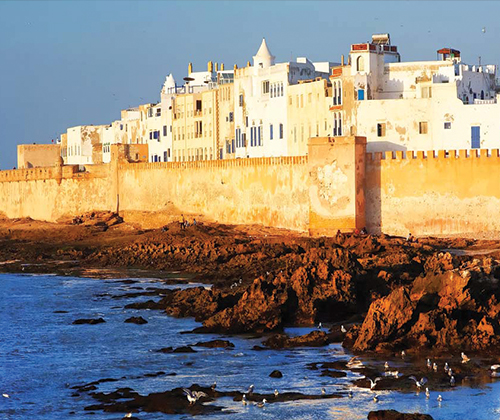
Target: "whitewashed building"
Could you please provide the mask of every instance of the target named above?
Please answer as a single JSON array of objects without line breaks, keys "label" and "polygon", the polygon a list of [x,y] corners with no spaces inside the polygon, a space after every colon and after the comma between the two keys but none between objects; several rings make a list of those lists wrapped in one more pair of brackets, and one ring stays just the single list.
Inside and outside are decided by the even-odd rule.
[{"label": "whitewashed building", "polygon": [[396,46],[391,45],[389,35],[375,35],[370,43],[351,45],[350,64],[339,71],[333,70],[332,82],[344,86],[343,103],[332,107],[335,115],[342,115],[344,130],[351,134],[367,136],[367,151],[420,150],[490,148],[500,148],[500,106],[498,102],[496,79],[496,65],[467,65],[461,61],[460,51],[445,47],[437,51],[438,59],[433,61],[402,62]]},{"label": "whitewashed building", "polygon": [[234,149],[231,154],[238,158],[253,157],[284,156],[288,155],[287,139],[289,135],[288,103],[288,87],[297,83],[301,80],[313,80],[318,77],[327,79],[334,64],[329,62],[316,64],[303,57],[293,62],[275,63],[275,58],[270,52],[264,38],[257,53],[253,58],[253,66],[249,66],[235,70],[234,87],[234,114],[235,134]]}]

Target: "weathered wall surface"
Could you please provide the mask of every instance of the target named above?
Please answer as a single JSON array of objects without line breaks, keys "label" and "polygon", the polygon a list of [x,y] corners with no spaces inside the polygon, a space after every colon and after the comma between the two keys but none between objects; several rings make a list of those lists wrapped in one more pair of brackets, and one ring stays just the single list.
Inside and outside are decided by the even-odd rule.
[{"label": "weathered wall surface", "polygon": [[109,190],[108,171],[104,168],[96,169],[95,173],[83,173],[73,172],[74,167],[64,167],[64,171],[58,172],[59,167],[35,170],[15,171],[3,171],[0,180],[0,211],[10,218],[29,217],[34,219],[54,221],[65,215],[76,215],[84,212],[96,210],[107,210],[111,208],[112,202]]},{"label": "weathered wall surface", "polygon": [[[500,205],[500,156],[498,150],[464,151],[402,153],[404,152],[364,154],[364,144],[346,139],[327,139],[316,151],[311,147],[309,157],[264,158],[170,163],[117,163],[115,159],[109,165],[88,165],[85,172],[78,172],[78,166],[58,166],[0,172],[0,212],[12,218],[23,217],[54,221],[63,216],[75,215],[94,210],[116,210],[118,202],[121,214],[135,216],[135,220],[150,227],[160,226],[184,213],[187,217],[202,215],[206,220],[238,224],[259,224],[305,231],[315,234],[332,234],[339,228],[347,230],[361,227],[365,220],[369,231],[401,235],[411,232],[416,235],[471,234],[485,232],[500,232],[500,220],[497,216]],[[117,149],[113,154],[121,156],[125,153]]]},{"label": "weathered wall surface", "polygon": [[208,220],[236,224],[253,223],[305,231],[308,226],[308,180],[307,157],[285,157],[283,158],[261,158],[241,160],[169,163],[120,164],[118,174],[118,183],[120,210],[126,212],[143,211],[163,213],[175,209],[186,214],[203,214]]},{"label": "weathered wall surface", "polygon": [[61,146],[58,144],[32,144],[17,145],[18,167],[19,169],[28,168],[53,166],[57,162],[61,152]]},{"label": "weathered wall surface", "polygon": [[334,235],[337,230],[350,231],[364,227],[365,223],[364,183],[366,139],[361,137],[342,137],[338,138],[326,137],[310,138],[309,147],[309,166],[310,170],[309,189],[309,234],[314,235]]},{"label": "weathered wall surface", "polygon": [[449,151],[447,156],[444,151],[408,153],[405,157],[402,152],[388,153],[367,154],[366,179],[366,211],[368,230],[375,232],[382,231],[389,234],[407,235],[408,231],[417,235],[462,234],[500,231],[500,220],[498,216],[500,205],[500,163],[499,150],[482,150],[479,156],[475,150]]}]

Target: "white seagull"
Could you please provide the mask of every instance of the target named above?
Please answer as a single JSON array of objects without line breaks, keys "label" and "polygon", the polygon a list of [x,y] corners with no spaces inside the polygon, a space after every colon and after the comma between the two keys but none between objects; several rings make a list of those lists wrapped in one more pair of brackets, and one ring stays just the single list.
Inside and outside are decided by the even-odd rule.
[{"label": "white seagull", "polygon": [[442,402],[443,399],[441,395],[438,395],[437,400],[438,402]]},{"label": "white seagull", "polygon": [[278,390],[276,388],[274,391],[274,395],[276,398],[279,394]]},{"label": "white seagull", "polygon": [[322,388],[321,390],[321,394],[324,395],[326,394],[326,392],[325,388]]},{"label": "white seagull", "polygon": [[384,365],[385,370],[388,370],[389,368],[389,363],[386,361]]},{"label": "white seagull", "polygon": [[363,368],[364,366],[364,365],[359,359],[358,361],[358,356],[353,356],[349,361],[346,366],[351,369],[356,369]]},{"label": "white seagull", "polygon": [[184,393],[189,401],[190,405],[194,404],[201,398],[207,396],[207,394],[201,391],[191,391],[190,389],[184,388],[183,389]]},{"label": "white seagull", "polygon": [[370,389],[373,390],[376,386],[377,382],[381,380],[381,379],[382,378],[378,377],[373,380],[371,378],[367,378],[370,382]]},{"label": "white seagull", "polygon": [[242,399],[242,403],[243,405],[247,405],[248,403],[246,398],[246,394],[243,394]]},{"label": "white seagull", "polygon": [[438,367],[437,363],[433,363],[433,371],[436,372],[437,372],[438,368]]},{"label": "white seagull", "polygon": [[349,398],[353,398],[353,391],[351,390],[349,390],[348,395]]},{"label": "white seagull", "polygon": [[343,326],[342,324],[340,329],[342,333],[346,333],[347,331],[345,327],[344,328],[344,324]]},{"label": "white seagull", "polygon": [[414,376],[410,376],[409,379],[411,379],[416,382],[415,383],[418,389],[420,390],[421,387],[427,383],[427,379],[424,377],[420,379],[420,381]]},{"label": "white seagull", "polygon": [[250,385],[246,393],[250,395],[252,394],[254,389],[254,385],[252,385],[254,384]]},{"label": "white seagull", "polygon": [[444,366],[444,371],[447,372],[448,372],[449,368],[449,366],[447,362],[446,362]]},{"label": "white seagull", "polygon": [[260,408],[262,408],[266,405],[264,404],[268,401],[265,399],[263,399],[262,402],[260,402],[256,403],[256,406]]},{"label": "white seagull", "polygon": [[10,398],[9,394],[4,393],[1,395],[5,398]]},{"label": "white seagull", "polygon": [[495,364],[490,367],[491,370],[495,370],[495,371],[500,368],[500,364]]},{"label": "white seagull", "polygon": [[450,384],[452,387],[455,386],[455,380],[454,376],[451,376],[450,380]]},{"label": "white seagull", "polygon": [[379,400],[379,397],[375,394],[373,397],[373,400],[376,404]]},{"label": "white seagull", "polygon": [[425,391],[426,399],[429,399],[430,397],[430,392],[428,388],[427,387]]},{"label": "white seagull", "polygon": [[131,418],[132,417],[132,413],[131,412],[127,413],[124,417],[125,418]]},{"label": "white seagull", "polygon": [[432,364],[430,359],[428,357],[427,362],[427,366],[430,370],[432,368]]}]

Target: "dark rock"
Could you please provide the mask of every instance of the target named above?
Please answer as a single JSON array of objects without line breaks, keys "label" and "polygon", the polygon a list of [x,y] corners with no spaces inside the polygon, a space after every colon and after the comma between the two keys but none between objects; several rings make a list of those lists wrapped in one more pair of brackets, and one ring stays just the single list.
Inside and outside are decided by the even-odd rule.
[{"label": "dark rock", "polygon": [[395,410],[379,410],[377,411],[373,411],[369,412],[368,416],[368,420],[433,420],[433,417],[427,414],[413,413],[401,413]]},{"label": "dark rock", "polygon": [[219,340],[213,340],[205,342],[199,342],[194,345],[195,346],[199,347],[216,348],[235,348],[234,344],[227,340],[223,340],[217,339]]},{"label": "dark rock", "polygon": [[139,316],[140,317],[131,317],[125,320],[124,322],[127,323],[132,323],[140,325],[149,323],[148,322],[148,321],[143,318]]},{"label": "dark rock", "polygon": [[270,373],[269,377],[276,378],[282,378],[283,376],[282,372],[279,371],[279,370],[275,370]]},{"label": "dark rock", "polygon": [[189,346],[182,346],[173,350],[172,353],[195,353],[196,351]]},{"label": "dark rock", "polygon": [[336,378],[345,377],[347,376],[346,372],[339,371],[327,369],[326,369],[324,370],[323,370],[320,376],[324,377],[325,376]]},{"label": "dark rock", "polygon": [[269,348],[276,349],[288,348],[295,347],[320,347],[328,344],[328,337],[326,333],[322,331],[317,330],[303,336],[295,337],[290,337],[285,334],[277,334],[269,338],[262,343]]},{"label": "dark rock", "polygon": [[84,324],[88,324],[93,325],[107,322],[102,318],[98,318],[96,319],[78,319],[72,322],[74,323],[71,323],[75,325]]},{"label": "dark rock", "polygon": [[62,310],[57,310],[52,312],[55,314],[64,314],[68,313],[68,311]]}]

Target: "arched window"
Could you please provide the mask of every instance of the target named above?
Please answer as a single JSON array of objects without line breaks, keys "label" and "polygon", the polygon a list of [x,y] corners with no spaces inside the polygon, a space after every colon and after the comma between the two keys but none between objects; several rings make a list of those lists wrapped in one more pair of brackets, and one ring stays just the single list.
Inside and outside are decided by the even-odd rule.
[{"label": "arched window", "polygon": [[338,84],[337,99],[337,104],[342,104],[342,92],[341,83],[339,80]]},{"label": "arched window", "polygon": [[333,104],[336,105],[337,105],[337,82],[334,82],[333,85]]},{"label": "arched window", "polygon": [[338,135],[341,136],[342,136],[342,114],[340,111],[338,114],[339,121],[338,119]]},{"label": "arched window", "polygon": [[363,56],[358,56],[357,61],[356,59],[357,67],[357,71],[360,72],[364,71],[364,60]]},{"label": "arched window", "polygon": [[484,100],[484,92],[482,89],[481,94],[481,100]]}]

